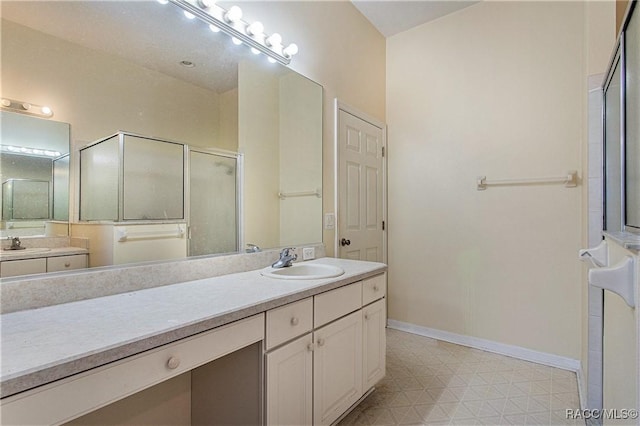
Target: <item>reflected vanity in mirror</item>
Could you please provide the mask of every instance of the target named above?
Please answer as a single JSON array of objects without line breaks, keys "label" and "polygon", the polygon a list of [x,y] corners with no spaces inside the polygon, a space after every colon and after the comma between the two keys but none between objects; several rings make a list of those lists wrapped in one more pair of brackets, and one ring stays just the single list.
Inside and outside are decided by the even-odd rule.
[{"label": "reflected vanity in mirror", "polygon": [[[70,235],[89,238],[89,266],[244,251],[248,243],[267,248],[322,242],[322,87],[284,66],[267,61],[266,55],[252,53],[248,47],[235,45],[227,34],[212,32],[206,23],[186,18],[178,6],[156,2],[31,1],[27,2],[2,2],[1,42],[3,97],[28,100],[52,106],[56,120],[70,123],[72,132],[69,162],[70,192],[47,208],[55,219],[61,211],[70,212]],[[122,237],[115,228],[125,227],[130,242],[135,232],[158,247],[166,230],[154,235],[147,227],[153,225],[171,226],[169,235],[184,242],[184,251],[177,254],[157,253],[145,259],[126,254],[109,259],[99,254],[113,249]],[[128,145],[118,142],[113,152],[98,152],[112,135],[141,139],[146,142]],[[173,179],[163,176],[170,168],[157,151],[164,145],[176,148]],[[101,203],[116,209],[116,213],[102,214]],[[303,197],[286,197],[298,193],[311,194]],[[54,179],[52,184],[54,197],[58,185]],[[59,183],[65,174],[61,166]]]},{"label": "reflected vanity in mirror", "polygon": [[0,236],[4,238],[11,236],[17,237],[32,236],[64,236],[68,235],[69,197],[69,124],[12,112],[0,111],[0,180],[2,184],[2,218],[0,229]]}]

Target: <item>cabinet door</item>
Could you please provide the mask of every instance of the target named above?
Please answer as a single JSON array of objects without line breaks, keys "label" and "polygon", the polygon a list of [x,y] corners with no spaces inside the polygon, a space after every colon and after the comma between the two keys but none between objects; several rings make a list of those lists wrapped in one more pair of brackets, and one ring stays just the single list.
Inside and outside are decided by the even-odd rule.
[{"label": "cabinet door", "polygon": [[266,411],[267,425],[310,425],[312,421],[312,404],[313,352],[312,334],[310,333],[266,355]]},{"label": "cabinet door", "polygon": [[314,352],[314,425],[330,424],[335,420],[362,396],[362,314],[359,310],[316,331],[314,337],[316,348]]},{"label": "cabinet door", "polygon": [[9,261],[2,261],[0,265],[0,277],[4,278],[23,275],[42,273],[46,273],[46,258],[38,258],[36,259],[15,260]]},{"label": "cabinet door", "polygon": [[386,324],[386,299],[382,299],[362,309],[363,319],[363,391],[367,391],[385,376],[386,340],[385,330]]},{"label": "cabinet door", "polygon": [[54,257],[49,257],[47,260],[47,272],[52,272],[69,270],[87,268],[87,255],[82,254],[80,255],[74,255]]}]

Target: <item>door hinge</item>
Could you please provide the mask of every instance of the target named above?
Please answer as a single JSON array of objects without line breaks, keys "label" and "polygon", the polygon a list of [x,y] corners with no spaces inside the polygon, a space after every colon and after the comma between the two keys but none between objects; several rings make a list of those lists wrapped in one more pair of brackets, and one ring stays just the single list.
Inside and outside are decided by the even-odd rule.
[{"label": "door hinge", "polygon": [[382,150],[382,157],[385,157],[385,148],[383,145]]},{"label": "door hinge", "polygon": [[382,229],[384,232],[385,228],[385,222],[383,219],[382,224]]}]

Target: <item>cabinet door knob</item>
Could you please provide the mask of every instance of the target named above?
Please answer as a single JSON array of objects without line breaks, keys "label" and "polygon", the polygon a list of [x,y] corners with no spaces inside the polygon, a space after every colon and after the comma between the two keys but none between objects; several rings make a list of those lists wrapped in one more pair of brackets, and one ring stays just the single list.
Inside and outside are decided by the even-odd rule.
[{"label": "cabinet door knob", "polygon": [[167,367],[170,369],[176,369],[180,364],[180,359],[172,356],[172,357],[169,358],[167,362]]},{"label": "cabinet door knob", "polygon": [[324,339],[320,338],[317,342],[318,346],[323,346],[325,342]]},{"label": "cabinet door knob", "polygon": [[69,262],[65,262],[64,265],[66,267],[70,267],[71,265],[71,263]]},{"label": "cabinet door knob", "polygon": [[379,290],[379,287],[376,285],[373,286],[373,291],[376,292]]},{"label": "cabinet door knob", "polygon": [[293,326],[297,326],[299,323],[299,319],[296,317],[292,317],[290,323]]},{"label": "cabinet door knob", "polygon": [[309,343],[307,346],[307,350],[310,352],[313,352],[314,348],[314,347],[313,343]]},{"label": "cabinet door knob", "polygon": [[364,314],[364,319],[368,321],[369,319],[369,314]]}]

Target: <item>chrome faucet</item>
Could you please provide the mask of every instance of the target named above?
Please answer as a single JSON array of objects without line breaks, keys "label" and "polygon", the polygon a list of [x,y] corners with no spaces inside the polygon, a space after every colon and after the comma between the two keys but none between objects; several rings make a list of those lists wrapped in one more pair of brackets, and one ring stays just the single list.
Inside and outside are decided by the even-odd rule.
[{"label": "chrome faucet", "polygon": [[261,251],[260,247],[254,244],[248,243],[247,242],[247,247],[245,251],[247,253],[252,253],[259,252]]},{"label": "chrome faucet", "polygon": [[9,237],[7,238],[11,240],[11,245],[9,249],[12,250],[18,250],[22,249],[21,244],[19,237]]},{"label": "chrome faucet", "polygon": [[293,248],[284,248],[280,253],[280,258],[274,263],[272,265],[273,268],[277,268],[290,267],[293,261],[297,260],[297,254],[292,254]]}]

